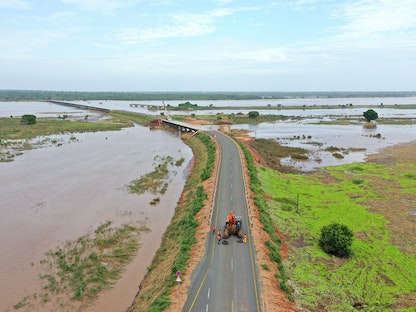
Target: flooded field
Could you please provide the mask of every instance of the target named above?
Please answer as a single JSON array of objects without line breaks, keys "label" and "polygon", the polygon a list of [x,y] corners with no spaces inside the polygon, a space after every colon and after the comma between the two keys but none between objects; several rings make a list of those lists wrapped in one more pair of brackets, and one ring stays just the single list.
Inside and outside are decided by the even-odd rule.
[{"label": "flooded field", "polygon": [[[88,311],[122,311],[130,304],[145,273],[160,243],[162,234],[169,223],[185,181],[185,174],[192,159],[192,152],[177,136],[161,131],[153,131],[144,127],[133,127],[122,131],[78,134],[52,137],[64,144],[48,146],[24,152],[9,163],[0,163],[0,216],[0,311],[6,310],[25,296],[37,292],[40,286],[38,276],[41,272],[40,261],[47,251],[68,240],[74,240],[93,231],[101,224],[109,220],[117,224],[132,222],[147,225],[152,231],[143,234],[138,254],[113,289],[102,294],[95,305]],[[379,125],[374,129],[364,129],[362,124],[350,125],[326,125],[318,124],[319,119],[329,121],[349,114],[361,116],[364,109],[313,110],[304,109],[271,111],[296,116],[302,116],[307,119],[252,125],[236,125],[231,127],[248,130],[254,138],[272,138],[286,145],[303,147],[309,150],[309,159],[295,162],[286,158],[284,162],[305,171],[312,170],[317,167],[362,161],[369,155],[391,145],[416,141],[416,125]],[[155,196],[151,194],[138,195],[129,193],[126,185],[131,181],[152,170],[154,156],[172,156],[175,160],[184,157],[183,166],[172,168],[168,190],[162,197],[159,204],[154,206],[148,204]],[[40,117],[56,117],[65,113],[75,119],[88,115],[101,118],[100,114],[43,102],[0,102],[0,117],[18,116],[25,114],[35,114]],[[90,101],[83,104],[107,108],[149,113],[147,108],[132,107],[128,101]],[[380,117],[415,118],[416,110],[377,109]],[[255,109],[256,105],[266,105],[263,101],[220,101],[214,105],[232,106],[252,104],[247,110]],[[332,146],[340,148],[343,158],[336,158],[325,149]],[[362,99],[336,99],[341,105],[343,101],[359,103]],[[364,99],[376,105],[383,99]],[[403,105],[404,99],[388,99]],[[411,105],[416,98],[405,98]],[[155,117],[160,116],[160,112],[154,112]],[[297,99],[299,104],[306,101]],[[209,105],[211,102],[197,105]]]},{"label": "flooded field", "polygon": [[[316,168],[364,161],[367,156],[379,152],[384,148],[392,145],[416,141],[416,125],[378,125],[373,129],[365,129],[362,124],[350,125],[326,125],[318,124],[313,120],[304,120],[302,121],[286,121],[271,123],[264,123],[257,125],[235,125],[231,128],[248,130],[253,138],[259,138],[274,139],[282,145],[294,147],[300,147],[309,151],[307,160],[297,160],[295,161],[290,158],[281,160],[283,164],[289,165],[303,171],[310,171]],[[333,157],[333,152],[327,150],[333,147],[340,148],[339,153],[344,157],[340,158]]]},{"label": "flooded field", "polygon": [[[189,100],[190,103],[195,104],[201,107],[213,105],[214,109],[206,110],[178,111],[169,111],[169,115],[189,115],[193,114],[210,115],[215,115],[219,113],[231,114],[234,113],[246,113],[261,106],[264,107],[270,106],[270,109],[262,109],[260,114],[272,114],[288,116],[315,117],[327,116],[333,118],[347,116],[361,116],[365,109],[354,107],[357,106],[372,108],[376,106],[380,117],[401,118],[416,118],[416,109],[400,109],[380,107],[380,104],[387,105],[409,105],[416,104],[416,97],[403,97],[401,98],[316,98],[312,99],[304,98],[272,100],[268,99],[250,100],[219,100],[215,101],[193,100]],[[160,116],[164,111],[162,101],[73,101],[76,103],[115,110],[124,110]],[[175,106],[186,101],[165,101],[165,104]],[[340,106],[339,108],[325,109],[317,109],[313,106]],[[160,110],[149,110],[146,106],[159,106]],[[299,109],[285,109],[285,107],[299,107]]]},{"label": "flooded field", "polygon": [[[0,307],[1,312],[26,296],[36,292],[40,286],[38,276],[41,272],[40,260],[44,257],[45,252],[68,240],[74,240],[94,230],[105,221],[110,220],[117,224],[136,222],[147,225],[151,231],[144,234],[138,257],[129,265],[123,278],[115,285],[114,290],[107,293],[100,298],[96,311],[120,311],[131,303],[137,290],[138,285],[160,244],[162,234],[169,223],[184,185],[187,166],[192,158],[192,152],[178,137],[162,131],[153,131],[143,127],[135,127],[116,132],[110,132],[75,134],[77,140],[60,146],[46,147],[26,152],[9,163],[0,163],[1,198],[0,215]],[[148,203],[155,197],[151,194],[138,195],[129,193],[126,186],[131,181],[152,170],[153,159],[157,156],[172,156],[175,160],[183,157],[185,161],[181,167],[172,168],[168,190],[161,198],[160,204],[152,206]]]}]

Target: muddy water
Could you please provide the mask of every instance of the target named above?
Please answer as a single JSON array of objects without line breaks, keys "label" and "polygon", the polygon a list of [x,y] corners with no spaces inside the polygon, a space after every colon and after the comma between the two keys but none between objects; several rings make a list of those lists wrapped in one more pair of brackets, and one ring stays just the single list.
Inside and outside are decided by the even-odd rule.
[{"label": "muddy water", "polygon": [[[305,148],[308,152],[308,160],[295,160],[288,158],[282,160],[282,164],[295,167],[300,170],[305,171],[311,171],[319,167],[333,166],[364,161],[368,155],[374,154],[389,146],[416,141],[416,125],[378,125],[373,129],[364,129],[362,124],[350,125],[327,125],[317,124],[316,120],[310,120],[285,122],[265,123],[257,125],[235,125],[231,128],[244,129],[249,130],[251,135],[256,138],[262,138],[273,139],[277,141],[282,145]],[[344,158],[337,158],[333,156],[333,153],[325,150],[331,146],[345,149],[339,152]]]},{"label": "muddy water", "polygon": [[[75,134],[77,141],[63,140],[70,143],[57,147],[46,147],[26,152],[10,163],[0,163],[0,302],[0,311],[6,310],[26,296],[40,291],[38,276],[41,271],[40,261],[44,256],[45,252],[68,240],[74,240],[92,231],[103,222],[110,220],[117,224],[129,222],[144,222],[152,231],[142,235],[142,245],[139,250],[138,254],[114,289],[103,294],[91,311],[121,311],[131,303],[137,290],[138,286],[161,241],[161,236],[169,223],[182,190],[186,178],[184,174],[192,158],[192,152],[177,136],[161,131],[153,131],[143,127],[135,127],[116,132],[110,132]],[[130,181],[153,170],[153,160],[156,155],[163,156],[171,156],[176,160],[184,157],[186,162],[180,167],[172,168],[168,190],[161,198],[160,205],[152,206],[148,203],[156,196],[151,194],[137,195],[128,193],[126,186]]]}]

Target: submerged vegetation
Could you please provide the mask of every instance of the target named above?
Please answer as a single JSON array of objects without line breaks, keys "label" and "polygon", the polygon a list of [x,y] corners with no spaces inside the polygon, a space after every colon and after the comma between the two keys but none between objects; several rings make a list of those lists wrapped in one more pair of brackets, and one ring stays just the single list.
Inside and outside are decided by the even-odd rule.
[{"label": "submerged vegetation", "polygon": [[41,262],[45,272],[39,276],[44,283],[42,292],[24,298],[14,306],[15,310],[26,306],[34,307],[47,303],[54,296],[59,299],[61,306],[87,305],[93,301],[101,291],[111,286],[120,276],[125,266],[138,251],[140,232],[150,231],[146,226],[137,227],[132,225],[125,225],[118,227],[110,227],[112,222],[108,221],[97,228],[93,233],[84,236],[75,241],[69,241],[54,250],[49,251]]},{"label": "submerged vegetation", "polygon": [[[135,124],[145,125],[152,121],[154,117],[133,113],[117,111],[113,111],[107,115],[111,117],[97,121],[88,121],[88,118],[81,121],[77,120],[71,120],[68,118],[63,119],[58,117],[54,118],[36,118],[36,124],[22,124],[20,118],[0,118],[0,162],[6,162],[13,161],[14,157],[22,154],[22,151],[43,146],[44,144],[51,143],[59,146],[63,144],[63,140],[53,139],[48,138],[48,136],[54,135],[104,131],[117,131],[126,127],[131,127]],[[44,135],[45,139],[34,141],[35,138],[43,137]],[[77,139],[72,135],[69,141],[74,141]]]},{"label": "submerged vegetation", "polygon": [[290,157],[301,160],[308,159],[307,153],[309,152],[305,149],[296,147],[281,146],[277,141],[270,139],[257,139],[250,143],[252,147],[261,154],[268,166],[276,170],[283,172],[297,172],[293,167],[283,166],[280,162],[282,158]]},{"label": "submerged vegetation", "polygon": [[[128,186],[130,193],[142,194],[149,191],[153,194],[163,194],[167,191],[169,183],[169,165],[181,166],[184,161],[184,157],[176,161],[170,156],[163,157],[155,156],[153,164],[154,170],[146,174],[135,180],[131,181]],[[158,197],[153,199],[150,203],[152,205],[157,205],[160,201],[160,197]]]},{"label": "submerged vegetation", "polygon": [[[416,301],[416,249],[410,224],[383,214],[387,211],[394,215],[403,215],[403,207],[395,204],[393,200],[414,202],[416,191],[416,165],[395,163],[388,166],[373,163],[338,166],[311,175],[298,175],[280,166],[280,159],[284,157],[306,158],[306,150],[283,147],[270,140],[255,140],[252,144],[272,169],[255,166],[251,153],[243,147],[250,171],[251,188],[255,195],[255,203],[261,214],[261,220],[270,239],[266,243],[270,257],[276,264],[278,271],[276,276],[280,289],[286,291],[288,298],[295,301],[299,307],[309,311],[328,310],[353,311],[360,308],[369,311],[411,311]],[[85,303],[94,299],[100,291],[111,285],[120,275],[124,266],[139,249],[138,237],[140,229],[130,225],[114,228],[107,223],[98,228],[92,236],[86,236],[50,252],[42,262],[49,270],[40,277],[45,283],[42,293],[25,297],[15,305],[15,309],[30,306],[35,301],[46,304],[52,295],[65,294],[72,301]],[[183,138],[191,146],[197,160],[185,187],[185,195],[179,204],[171,223],[163,237],[162,247],[158,250],[133,304],[128,311],[161,311],[170,305],[170,295],[175,284],[176,272],[181,271],[186,279],[186,266],[195,238],[195,229],[198,224],[194,217],[204,205],[206,195],[201,183],[211,176],[214,165],[215,148],[209,137],[203,134]],[[112,112],[112,119],[100,122],[37,119],[37,124],[27,128],[12,118],[1,118],[0,132],[1,144],[9,144],[10,140],[31,138],[55,133],[112,130],[117,130],[135,123],[145,124],[153,118],[132,113]],[[351,257],[344,259],[333,258],[320,249],[319,234],[323,227],[333,223],[344,223],[354,234],[351,247]],[[184,161],[158,157],[155,161],[155,170],[129,185],[131,191],[139,193],[147,191],[163,194],[167,187],[168,165],[181,165]],[[280,254],[281,240],[277,234],[277,230],[284,234],[290,247],[289,258],[284,260]],[[385,211],[375,211],[374,206],[386,201]],[[235,121],[252,118],[236,114],[229,119]],[[404,215],[414,219],[413,211],[406,211]],[[262,264],[262,269],[271,270],[268,265]],[[160,198],[155,198],[152,203],[156,205]],[[333,152],[341,151],[331,146]]]},{"label": "submerged vegetation", "polygon": [[155,156],[153,164],[154,170],[144,175],[138,179],[134,180],[128,185],[130,193],[144,194],[147,190],[155,194],[160,193],[164,187],[165,183],[169,173],[168,166],[173,164],[173,158],[169,156],[165,157]]},{"label": "submerged vegetation", "polygon": [[0,118],[0,139],[4,140],[23,139],[31,139],[39,136],[43,136],[55,134],[74,133],[106,131],[115,131],[125,127],[130,127],[135,124],[145,125],[154,119],[154,117],[133,113],[117,111],[112,111],[107,115],[111,117],[97,121],[79,120],[62,119],[58,117],[54,118],[36,118],[36,124],[29,125],[21,123],[21,119],[17,118]]},{"label": "submerged vegetation", "polygon": [[183,279],[190,278],[186,273],[187,264],[192,247],[196,242],[196,229],[199,223],[195,218],[196,214],[204,207],[204,202],[207,196],[202,185],[202,181],[211,175],[215,165],[208,159],[215,159],[215,146],[208,135],[200,133],[196,136],[186,135],[183,136],[185,143],[191,147],[197,160],[190,175],[187,180],[184,191],[185,196],[178,204],[174,215],[170,224],[162,238],[162,245],[158,250],[151,264],[148,268],[148,272],[132,305],[127,311],[143,311],[150,312],[162,311],[168,307],[171,303],[170,295],[174,286],[176,285],[176,272],[181,271]]}]

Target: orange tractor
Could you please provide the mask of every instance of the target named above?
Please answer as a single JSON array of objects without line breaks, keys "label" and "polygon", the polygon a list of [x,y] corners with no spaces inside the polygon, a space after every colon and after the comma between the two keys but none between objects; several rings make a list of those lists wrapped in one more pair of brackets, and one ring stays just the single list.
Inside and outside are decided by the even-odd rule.
[{"label": "orange tractor", "polygon": [[242,216],[236,216],[232,210],[228,216],[227,216],[225,225],[224,234],[224,238],[227,239],[230,235],[234,234],[238,236],[239,238],[243,238],[242,225]]}]

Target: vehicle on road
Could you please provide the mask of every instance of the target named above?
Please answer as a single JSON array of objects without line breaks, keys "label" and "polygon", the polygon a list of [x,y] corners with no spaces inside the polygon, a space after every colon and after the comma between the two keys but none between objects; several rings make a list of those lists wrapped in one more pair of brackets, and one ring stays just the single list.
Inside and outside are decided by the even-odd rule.
[{"label": "vehicle on road", "polygon": [[226,239],[228,239],[230,235],[237,235],[240,239],[243,238],[242,223],[242,216],[236,216],[234,212],[232,210],[229,215],[228,215],[226,219],[224,231],[224,236],[222,236]]}]

